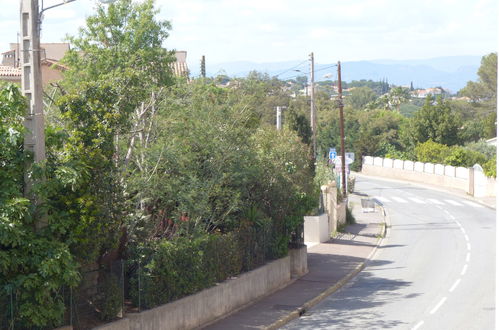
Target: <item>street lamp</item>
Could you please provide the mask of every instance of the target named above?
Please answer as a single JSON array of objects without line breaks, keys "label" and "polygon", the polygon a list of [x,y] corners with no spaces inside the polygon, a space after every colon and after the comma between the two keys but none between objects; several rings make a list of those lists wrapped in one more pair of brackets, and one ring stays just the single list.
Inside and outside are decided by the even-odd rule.
[{"label": "street lamp", "polygon": [[[28,107],[25,116],[24,124],[26,131],[24,141],[24,149],[32,152],[36,163],[41,162],[46,159],[45,150],[44,118],[43,111],[43,95],[41,71],[40,49],[40,37],[41,15],[48,10],[76,0],[65,0],[61,3],[45,8],[43,8],[43,0],[42,1],[42,11],[39,10],[39,0],[21,0],[20,21],[21,24],[20,29],[21,33],[20,46],[21,89],[28,102]],[[25,196],[35,199],[31,194],[31,190],[32,182],[27,174],[25,177]],[[99,0],[104,3],[109,3],[114,2],[114,0]]]}]

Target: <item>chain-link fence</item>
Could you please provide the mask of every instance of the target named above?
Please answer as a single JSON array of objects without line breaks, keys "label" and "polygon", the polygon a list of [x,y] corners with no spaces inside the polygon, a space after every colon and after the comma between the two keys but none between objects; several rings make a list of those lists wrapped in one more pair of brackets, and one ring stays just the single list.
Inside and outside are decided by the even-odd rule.
[{"label": "chain-link fence", "polygon": [[[0,329],[51,329],[69,324],[75,329],[91,329],[97,326],[124,317],[125,313],[138,312],[169,302],[200,291],[239,274],[256,268],[283,255],[282,244],[277,243],[285,237],[277,235],[276,230],[270,221],[262,221],[259,225],[246,227],[227,234],[206,234],[196,238],[181,237],[172,241],[160,240],[139,247],[129,246],[126,260],[117,260],[104,265],[87,265],[82,267],[80,285],[74,288],[62,287],[53,293],[61,304],[60,314],[50,326],[38,328],[26,325],[32,316],[22,314],[22,304],[29,303],[29,295],[12,284],[4,286],[0,292]],[[302,226],[293,235],[295,244],[302,241]],[[284,239],[285,247],[288,240]]]},{"label": "chain-link fence", "polygon": [[12,284],[5,285],[0,292],[0,329],[12,330],[17,329],[51,329],[66,325],[72,325],[74,329],[89,329],[112,320],[120,318],[124,315],[125,303],[124,298],[125,276],[125,260],[117,260],[107,267],[94,269],[88,269],[82,272],[82,280],[80,286],[74,288],[62,287],[52,294],[56,296],[56,301],[61,303],[60,314],[54,317],[58,321],[53,321],[51,325],[37,327],[32,325],[32,316],[23,314],[23,305],[30,303],[31,297],[26,292]]}]

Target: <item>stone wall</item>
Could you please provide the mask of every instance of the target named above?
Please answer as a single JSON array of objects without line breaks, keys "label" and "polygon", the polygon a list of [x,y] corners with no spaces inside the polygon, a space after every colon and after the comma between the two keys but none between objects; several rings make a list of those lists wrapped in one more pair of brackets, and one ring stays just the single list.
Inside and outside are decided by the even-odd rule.
[{"label": "stone wall", "polygon": [[372,175],[390,178],[431,184],[439,186],[462,190],[474,196],[480,197],[487,196],[495,196],[496,192],[495,188],[496,180],[492,178],[483,179],[483,173],[478,169],[471,169],[438,164],[396,160],[377,157],[363,156],[362,174]]}]

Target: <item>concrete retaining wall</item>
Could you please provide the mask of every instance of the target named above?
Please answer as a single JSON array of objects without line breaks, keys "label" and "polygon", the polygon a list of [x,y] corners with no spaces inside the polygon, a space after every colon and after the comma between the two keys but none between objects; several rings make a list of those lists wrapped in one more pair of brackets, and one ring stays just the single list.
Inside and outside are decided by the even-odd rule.
[{"label": "concrete retaining wall", "polygon": [[346,224],[346,213],[347,205],[346,201],[342,201],[344,202],[339,203],[336,207],[337,220],[338,224]]},{"label": "concrete retaining wall", "polygon": [[307,245],[297,249],[289,249],[290,263],[290,271],[292,276],[296,277],[300,277],[308,273]]},{"label": "concrete retaining wall", "polygon": [[[260,297],[273,292],[288,284],[291,278],[290,265],[291,265],[290,256],[271,262],[255,270],[242,274],[238,278],[228,280],[216,286],[173,302],[143,312],[128,314],[124,319],[98,327],[99,330],[157,330],[166,329],[170,330],[195,328],[210,322]],[[303,265],[303,260],[296,262]],[[303,252],[297,254],[303,257]]]},{"label": "concrete retaining wall", "polygon": [[[462,167],[446,166],[440,164],[436,164],[388,159],[367,156],[363,158],[362,174],[380,176],[390,178],[431,184],[461,190],[478,197],[483,196],[496,196],[496,180],[492,178],[480,179],[480,182],[475,182],[481,174],[475,170]],[[470,171],[474,171],[474,175],[470,175]],[[400,163],[404,164],[401,169]],[[389,167],[390,163],[393,166]]]},{"label": "concrete retaining wall", "polygon": [[337,190],[335,181],[321,187],[321,190],[323,195],[325,212],[328,216],[328,233],[330,234],[336,231],[338,223],[336,206],[337,202]]},{"label": "concrete retaining wall", "polygon": [[317,216],[304,216],[304,238],[305,242],[324,242],[328,241],[330,237],[328,215],[325,213]]},{"label": "concrete retaining wall", "polygon": [[[321,190],[325,213],[317,216],[308,216],[304,217],[304,238],[305,242],[325,242],[329,240],[332,234],[337,231],[338,225],[345,224],[346,222],[346,212],[347,206],[345,201],[338,203],[337,200],[337,189],[336,182],[333,181],[328,184],[321,187]],[[374,162],[376,158],[370,157],[371,162]],[[380,164],[383,164],[383,159],[381,158]]]},{"label": "concrete retaining wall", "polygon": [[496,180],[493,178],[487,178],[486,187],[486,196],[496,196],[497,190]]}]

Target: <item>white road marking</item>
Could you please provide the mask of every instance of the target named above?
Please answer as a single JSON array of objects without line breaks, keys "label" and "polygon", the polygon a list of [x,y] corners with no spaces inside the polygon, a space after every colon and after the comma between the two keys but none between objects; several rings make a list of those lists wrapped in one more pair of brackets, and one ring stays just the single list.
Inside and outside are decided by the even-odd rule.
[{"label": "white road marking", "polygon": [[468,252],[466,256],[466,262],[468,263],[470,260],[470,253]]},{"label": "white road marking", "polygon": [[443,297],[439,302],[430,312],[430,314],[434,314],[445,302],[447,299],[447,297]]},{"label": "white road marking", "polygon": [[465,275],[466,272],[468,268],[468,264],[465,264],[462,270],[461,275]]},{"label": "white road marking", "polygon": [[483,206],[477,203],[470,201],[463,201],[464,203],[476,208],[483,207]]},{"label": "white road marking", "polygon": [[421,204],[426,204],[423,200],[413,197],[409,197],[408,199],[416,203]]},{"label": "white road marking", "polygon": [[460,231],[461,230],[463,234],[467,234],[466,233],[463,227],[460,227]]},{"label": "white road marking", "polygon": [[469,238],[467,234],[464,235],[466,241],[469,242]]},{"label": "white road marking", "polygon": [[407,203],[407,202],[406,200],[399,197],[392,196],[391,198],[397,202],[402,203]]},{"label": "white road marking", "polygon": [[428,198],[428,202],[429,201],[435,204],[440,205],[444,205],[444,203],[436,199],[430,198]]},{"label": "white road marking", "polygon": [[452,205],[457,206],[464,206],[456,201],[452,200],[447,200],[447,199],[444,201]]},{"label": "white road marking", "polygon": [[410,329],[412,330],[416,330],[420,328],[424,323],[424,321],[419,321],[421,322],[418,322],[415,326]]},{"label": "white road marking", "polygon": [[456,281],[449,290],[449,292],[453,292],[459,284],[461,281],[461,279],[460,279],[456,280]]},{"label": "white road marking", "polygon": [[471,251],[471,247],[470,243],[467,243],[467,247],[468,251]]},{"label": "white road marking", "polygon": [[390,200],[384,197],[376,196],[375,195],[375,199],[379,200],[380,201],[385,203],[390,202]]}]

